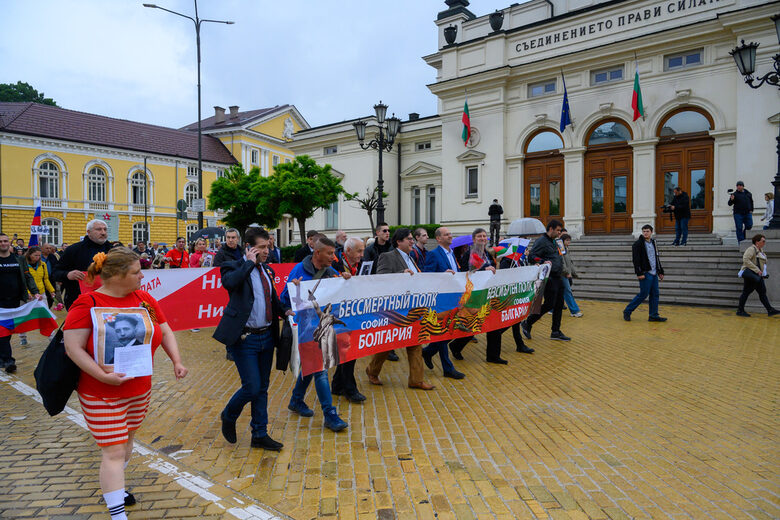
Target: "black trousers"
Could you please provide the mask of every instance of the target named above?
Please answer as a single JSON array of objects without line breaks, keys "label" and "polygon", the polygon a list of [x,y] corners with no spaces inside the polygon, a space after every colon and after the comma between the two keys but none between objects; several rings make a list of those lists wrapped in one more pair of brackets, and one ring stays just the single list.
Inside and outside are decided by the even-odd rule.
[{"label": "black trousers", "polygon": [[756,291],[762,304],[763,304],[767,311],[771,311],[772,307],[768,299],[766,292],[766,287],[764,279],[751,270],[747,269],[743,273],[743,291],[739,299],[738,309],[743,312],[745,304],[748,298],[753,291]]},{"label": "black trousers", "polygon": [[[485,333],[487,343],[486,350],[486,360],[491,361],[499,359],[501,354],[501,335],[505,329],[498,329]],[[450,349],[454,352],[461,352],[466,345],[470,342],[473,336],[469,336],[467,337],[457,338],[451,341],[449,344]]]},{"label": "black trousers", "polygon": [[342,394],[348,395],[358,391],[357,385],[355,380],[354,371],[356,360],[352,360],[338,365],[333,375],[331,387],[332,391]]},{"label": "black trousers", "polygon": [[564,293],[562,279],[559,277],[550,277],[547,281],[544,293],[544,300],[539,314],[532,315],[527,318],[527,322],[529,327],[531,326],[550,310],[553,310],[552,326],[551,328],[552,332],[559,332],[560,328],[564,301]]}]

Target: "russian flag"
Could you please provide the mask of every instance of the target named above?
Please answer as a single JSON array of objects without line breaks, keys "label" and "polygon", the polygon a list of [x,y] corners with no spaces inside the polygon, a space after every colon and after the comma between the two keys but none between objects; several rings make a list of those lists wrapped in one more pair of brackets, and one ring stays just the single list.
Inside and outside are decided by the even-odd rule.
[{"label": "russian flag", "polygon": [[59,327],[52,312],[48,309],[46,299],[43,300],[34,300],[20,307],[8,309],[4,308],[0,308],[0,337],[4,337],[16,334],[39,330],[42,335],[48,336]]},{"label": "russian flag", "polygon": [[[41,205],[39,201],[35,211],[33,219],[32,218],[31,228],[41,226]],[[39,241],[38,234],[31,233],[28,245],[28,247],[37,246],[39,245]]]}]

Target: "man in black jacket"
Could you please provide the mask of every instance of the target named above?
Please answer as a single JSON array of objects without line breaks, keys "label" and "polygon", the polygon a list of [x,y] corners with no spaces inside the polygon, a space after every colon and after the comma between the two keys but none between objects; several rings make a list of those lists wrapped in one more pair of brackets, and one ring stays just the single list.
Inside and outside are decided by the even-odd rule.
[{"label": "man in black jacket", "polygon": [[730,194],[728,205],[733,207],[733,216],[735,223],[737,240],[740,242],[745,239],[745,233],[752,228],[753,224],[752,217],[752,213],[754,209],[754,205],[751,192],[745,189],[743,181],[738,181],[736,185],[736,190]]},{"label": "man in black jacket", "polygon": [[381,222],[376,226],[375,231],[376,235],[373,243],[365,248],[363,258],[363,262],[373,262],[371,269],[371,274],[376,274],[378,266],[378,259],[381,254],[390,251],[391,249],[390,233],[388,224],[384,222]]},{"label": "man in black jacket", "polygon": [[560,329],[564,299],[564,294],[562,278],[563,268],[563,261],[556,240],[560,235],[564,224],[554,218],[547,223],[546,233],[535,240],[528,256],[530,260],[536,263],[551,263],[551,270],[544,289],[544,301],[539,313],[531,315],[522,323],[522,330],[527,339],[531,339],[531,326],[549,311],[553,311],[551,334],[550,339],[570,342],[571,338],[563,334]]},{"label": "man in black jacket", "polygon": [[672,209],[675,219],[675,239],[672,245],[677,246],[683,246],[687,244],[688,228],[688,224],[691,214],[690,200],[689,195],[678,186],[673,189],[674,195],[669,208]]},{"label": "man in black jacket", "polygon": [[225,242],[215,255],[214,266],[217,267],[222,266],[225,262],[241,260],[243,257],[243,252],[240,246],[240,235],[237,229],[233,228],[229,228],[225,234]]},{"label": "man in black jacket", "polygon": [[80,294],[79,280],[85,279],[85,272],[93,261],[94,255],[101,252],[106,253],[111,249],[111,245],[107,240],[107,224],[101,220],[95,219],[88,222],[86,229],[86,235],[83,240],[70,246],[62,253],[59,263],[55,266],[54,275],[55,280],[62,283],[62,288],[65,292],[64,301],[65,307],[68,309]]},{"label": "man in black jacket", "polygon": [[307,235],[306,244],[304,244],[296,251],[294,255],[294,259],[295,263],[299,263],[303,261],[304,258],[312,254],[314,250],[314,245],[317,240],[320,233],[315,230],[308,230]]},{"label": "man in black jacket", "polygon": [[640,291],[627,306],[623,312],[624,321],[631,321],[631,314],[649,295],[650,299],[649,306],[649,321],[658,322],[664,322],[668,319],[658,315],[659,291],[659,280],[663,280],[664,274],[655,241],[652,239],[653,229],[651,225],[647,224],[642,227],[642,235],[632,244],[632,258],[634,269],[640,285]]},{"label": "man in black jacket", "polygon": [[273,282],[274,272],[264,263],[268,254],[268,232],[260,228],[250,228],[246,234],[246,242],[252,246],[246,253],[246,259],[225,262],[220,268],[223,287],[228,291],[229,301],[213,336],[218,341],[226,345],[234,360],[242,383],[241,387],[231,398],[221,414],[223,436],[230,444],[237,441],[236,422],[246,404],[251,403],[251,425],[252,433],[251,446],[278,451],[284,446],[267,435],[267,394],[274,351],[280,344],[278,319],[284,316]]},{"label": "man in black jacket", "polygon": [[501,216],[503,213],[503,207],[498,203],[498,199],[493,199],[493,202],[489,208],[488,212],[490,220],[490,245],[493,246],[497,244],[499,239],[501,220]]}]

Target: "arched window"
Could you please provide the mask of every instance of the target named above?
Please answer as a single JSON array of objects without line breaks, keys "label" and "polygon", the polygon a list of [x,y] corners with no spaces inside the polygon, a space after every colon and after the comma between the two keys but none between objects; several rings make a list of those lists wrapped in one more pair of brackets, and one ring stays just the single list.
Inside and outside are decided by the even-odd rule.
[{"label": "arched window", "polygon": [[106,200],[106,172],[101,168],[96,166],[90,169],[87,176],[87,195],[90,206],[99,209],[107,209]]},{"label": "arched window", "polygon": [[198,225],[196,224],[189,224],[186,226],[186,230],[187,242],[190,243],[192,235],[198,231]]},{"label": "arched window", "polygon": [[46,161],[39,165],[38,171],[39,181],[39,192],[41,199],[60,200],[60,191],[59,187],[60,183],[60,174],[58,166],[54,162]]},{"label": "arched window", "polygon": [[49,227],[49,232],[44,238],[44,242],[56,245],[60,245],[62,237],[62,222],[56,219],[52,218],[46,218],[41,221],[42,225]]},{"label": "arched window", "polygon": [[138,171],[131,176],[130,183],[130,191],[131,197],[130,201],[132,205],[142,205],[146,204],[147,196],[147,179],[143,171]]},{"label": "arched window", "polygon": [[562,139],[556,132],[549,130],[544,130],[534,135],[528,142],[526,148],[526,153],[558,150],[564,147]]},{"label": "arched window", "polygon": [[613,143],[627,142],[633,138],[628,127],[620,121],[608,121],[598,125],[590,134],[587,144],[589,146]]},{"label": "arched window", "polygon": [[133,237],[133,244],[136,244],[140,241],[148,242],[148,236],[146,222],[135,222],[132,227]]},{"label": "arched window", "polygon": [[194,183],[188,183],[185,187],[184,194],[184,198],[187,203],[188,209],[192,208],[193,201],[198,198],[198,185]]},{"label": "arched window", "polygon": [[669,137],[684,134],[703,133],[712,129],[712,123],[708,116],[696,110],[686,109],[673,113],[663,122],[660,128],[658,136],[663,137]]}]

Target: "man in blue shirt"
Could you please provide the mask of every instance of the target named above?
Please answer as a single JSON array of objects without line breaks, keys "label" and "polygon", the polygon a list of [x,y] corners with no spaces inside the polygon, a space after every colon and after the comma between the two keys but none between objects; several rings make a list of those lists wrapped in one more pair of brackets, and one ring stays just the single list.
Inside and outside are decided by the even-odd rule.
[{"label": "man in blue shirt", "polygon": [[668,319],[658,315],[659,291],[659,280],[663,280],[664,272],[658,253],[655,241],[652,239],[653,229],[651,225],[647,224],[642,227],[642,234],[632,246],[632,258],[634,269],[640,285],[640,291],[627,306],[623,312],[624,321],[631,321],[631,313],[649,296],[649,316],[648,321],[657,322],[664,322]]}]

